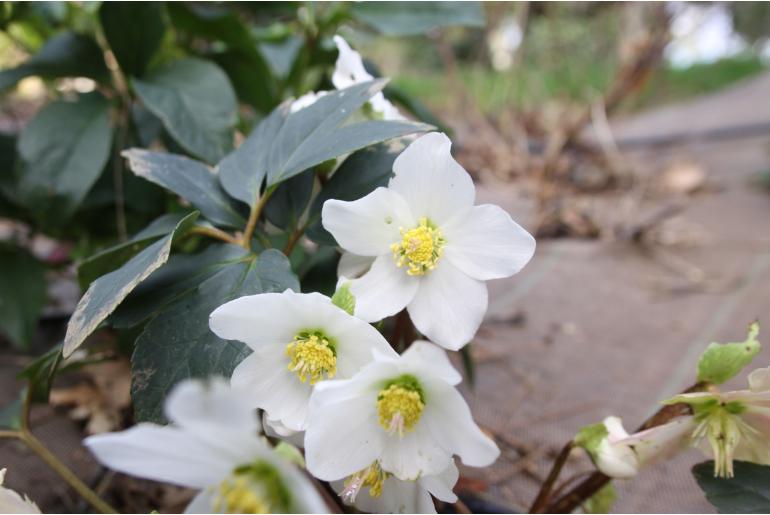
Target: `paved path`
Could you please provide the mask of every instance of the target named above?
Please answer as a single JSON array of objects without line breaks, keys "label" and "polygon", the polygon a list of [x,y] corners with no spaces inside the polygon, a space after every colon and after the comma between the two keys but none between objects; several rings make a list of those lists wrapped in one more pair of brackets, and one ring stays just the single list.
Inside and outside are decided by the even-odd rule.
[{"label": "paved path", "polygon": [[[629,156],[647,173],[658,170],[672,159],[685,157],[701,163],[713,188],[689,198],[681,220],[705,235],[697,245],[687,248],[670,247],[662,250],[705,272],[706,282],[693,290],[682,286],[688,283],[659,256],[646,255],[625,242],[557,240],[540,242],[533,262],[517,277],[492,283],[490,319],[482,328],[474,348],[479,361],[477,394],[469,393],[477,417],[488,426],[516,441],[531,443],[532,464],[519,460],[519,453],[510,451],[490,472],[479,475],[492,482],[491,497],[523,511],[536,493],[537,483],[531,476],[548,473],[542,455],[559,449],[581,426],[613,414],[621,416],[629,429],[639,425],[661,400],[694,383],[694,365],[701,350],[711,341],[732,341],[743,338],[748,323],[758,317],[764,324],[765,351],[755,362],[758,366],[770,363],[770,195],[749,185],[749,178],[757,171],[770,168],[770,136],[716,143],[694,140],[680,146]],[[764,75],[732,89],[680,105],[666,107],[615,123],[618,137],[639,138],[746,123],[770,122],[770,104],[765,93],[770,90],[770,75]],[[635,481],[619,482],[616,512],[713,512],[688,472],[691,465],[704,459],[694,450],[672,461],[645,470]],[[526,224],[527,200],[518,197],[515,186],[489,185],[480,191],[480,198],[502,204]],[[586,461],[575,458],[571,471],[587,469]],[[739,387],[746,384],[744,376],[731,383]]]}]

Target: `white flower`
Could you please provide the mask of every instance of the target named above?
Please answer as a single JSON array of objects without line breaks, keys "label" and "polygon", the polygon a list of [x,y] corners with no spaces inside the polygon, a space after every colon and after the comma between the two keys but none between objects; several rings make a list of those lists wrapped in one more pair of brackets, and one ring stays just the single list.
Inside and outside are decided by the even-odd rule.
[{"label": "white flower", "polygon": [[634,477],[642,466],[665,458],[685,448],[689,437],[694,427],[691,417],[680,417],[668,423],[629,435],[623,427],[621,419],[617,417],[608,417],[602,422],[608,432],[592,454],[595,464],[600,471],[611,477],[621,479]]},{"label": "white flower", "polygon": [[[351,291],[356,298],[356,316],[371,322],[393,315],[406,307],[417,329],[433,341],[451,350],[457,350],[473,338],[487,309],[487,289],[484,281],[511,276],[519,271],[531,258],[535,249],[535,240],[500,207],[487,204],[474,206],[475,188],[469,174],[450,156],[451,141],[442,133],[430,133],[415,140],[396,159],[393,166],[394,175],[387,188],[380,187],[361,199],[351,202],[327,200],[322,209],[322,223],[345,251],[374,259],[368,272],[351,283]],[[350,268],[353,258],[346,258],[346,267]]]},{"label": "white flower", "polygon": [[220,338],[241,341],[254,351],[234,369],[231,382],[233,386],[250,391],[253,407],[264,409],[270,421],[277,421],[286,428],[296,432],[306,428],[307,406],[314,385],[319,381],[335,377],[350,378],[372,359],[372,350],[396,355],[378,331],[364,321],[350,315],[333,304],[329,298],[317,293],[303,294],[288,290],[283,293],[270,293],[241,297],[219,307],[210,316],[210,327]]},{"label": "white flower", "polygon": [[255,413],[243,392],[235,392],[222,380],[208,382],[188,380],[175,388],[166,401],[166,415],[174,425],[166,426],[143,423],[121,432],[90,436],[84,443],[104,465],[127,474],[201,490],[186,509],[189,513],[327,513],[327,507],[313,486],[299,470],[272,451],[258,434],[259,425]]},{"label": "white flower", "polygon": [[376,353],[375,360],[350,379],[326,381],[317,385],[311,399],[305,442],[307,468],[313,475],[323,480],[332,481],[363,473],[374,464],[402,481],[443,473],[451,463],[453,454],[459,455],[464,464],[479,467],[491,464],[499,454],[497,446],[474,422],[467,404],[455,387],[462,380],[443,350],[429,342],[417,341],[401,357]]},{"label": "white flower", "polygon": [[[337,89],[344,89],[353,85],[373,80],[374,77],[366,71],[361,55],[352,49],[346,41],[340,35],[335,35],[333,38],[339,52],[332,78],[332,82]],[[385,98],[382,92],[379,92],[368,101],[374,111],[378,112],[386,120],[401,120],[405,119],[394,105]]]},{"label": "white flower", "polygon": [[764,465],[770,465],[770,368],[755,369],[748,377],[749,389],[722,393],[716,392],[698,392],[678,395],[666,401],[667,404],[685,403],[691,405],[694,415],[689,418],[694,428],[692,435],[692,444],[706,454],[713,457],[715,464],[715,477],[733,477],[733,460],[739,460]]},{"label": "white flower", "polygon": [[344,481],[338,481],[332,484],[345,503],[354,505],[359,510],[370,513],[436,513],[431,494],[444,502],[453,503],[458,499],[452,490],[459,477],[459,472],[453,461],[440,475],[423,476],[414,481],[405,481],[395,478],[392,474],[386,473],[375,463],[366,470],[348,478]]},{"label": "white flower", "polygon": [[329,93],[326,91],[321,91],[315,92],[311,91],[303,95],[298,98],[291,103],[289,110],[292,113],[296,112],[315,103],[318,99],[324,96]]},{"label": "white flower", "polygon": [[23,497],[16,492],[3,486],[6,472],[6,468],[0,469],[0,513],[14,513],[37,514],[42,513],[37,505],[26,496]]}]

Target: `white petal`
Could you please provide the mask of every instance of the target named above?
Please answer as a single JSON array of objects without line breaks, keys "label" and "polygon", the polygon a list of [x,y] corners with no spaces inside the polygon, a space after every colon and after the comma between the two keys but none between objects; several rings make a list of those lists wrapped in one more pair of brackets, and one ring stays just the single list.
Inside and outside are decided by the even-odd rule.
[{"label": "white petal", "polygon": [[436,345],[423,340],[417,340],[402,354],[401,360],[404,365],[412,369],[416,372],[426,371],[452,385],[460,384],[462,377],[452,365],[445,351]]},{"label": "white petal", "polygon": [[140,424],[125,431],[92,436],[85,439],[84,443],[102,464],[115,470],[131,475],[197,489],[202,489],[217,483],[231,472],[236,463],[205,442],[178,428],[157,426],[150,424]]},{"label": "white petal", "polygon": [[384,432],[378,423],[376,405],[377,390],[364,376],[355,379],[327,381],[318,384],[311,399],[308,428],[305,437],[305,457],[308,471],[317,478],[328,481],[342,479],[367,467],[380,456],[382,449],[382,436]]},{"label": "white petal", "polygon": [[356,508],[367,513],[393,513],[402,514],[425,513],[436,513],[433,501],[429,493],[418,481],[403,481],[390,476],[383,484],[382,492],[379,497],[372,497],[369,493],[369,489],[365,488],[359,493],[354,504]]},{"label": "white petal", "polygon": [[435,497],[444,502],[453,503],[457,501],[457,495],[452,491],[459,478],[459,471],[453,459],[451,463],[442,473],[435,475],[425,476],[419,479],[419,483],[431,493]]},{"label": "white petal", "polygon": [[208,488],[199,492],[188,505],[185,509],[185,513],[194,514],[216,513],[214,510],[216,494],[213,488]]},{"label": "white petal", "polygon": [[234,429],[238,428],[246,432],[259,432],[259,424],[253,404],[243,391],[231,388],[229,383],[222,378],[211,378],[207,380],[187,380],[180,383],[174,388],[166,399],[165,412],[169,419],[180,426],[193,428],[215,424],[224,425]]},{"label": "white petal", "polygon": [[642,465],[668,458],[673,454],[682,450],[688,446],[692,433],[695,428],[694,418],[690,416],[683,416],[675,419],[665,424],[648,429],[631,435],[624,439],[617,442],[617,444],[624,444],[632,447]]},{"label": "white petal", "polygon": [[748,379],[750,390],[756,392],[765,391],[770,390],[770,367],[766,368],[762,368],[756,369],[749,374]]},{"label": "white petal", "polygon": [[350,290],[356,299],[355,310],[355,315],[368,322],[375,322],[397,313],[407,306],[413,299],[417,291],[420,280],[416,277],[410,276],[402,269],[397,267],[391,255],[378,256],[373,263],[369,271],[360,278],[351,281]]},{"label": "white petal", "polygon": [[307,406],[312,389],[310,383],[302,383],[294,372],[287,369],[289,359],[285,354],[285,344],[264,345],[245,358],[234,370],[231,381],[233,386],[251,393],[251,400],[254,407],[264,409],[270,420],[278,421],[289,429],[297,431],[304,429],[307,415]]},{"label": "white petal", "polygon": [[371,98],[369,102],[373,110],[382,114],[383,120],[404,120],[406,119],[390,101],[386,99],[383,93],[379,92]]},{"label": "white petal", "polygon": [[472,207],[469,211],[457,214],[441,228],[447,241],[444,251],[444,257],[469,276],[481,280],[487,280],[508,277],[517,273],[526,265],[533,256],[536,246],[535,239],[524,229],[511,219],[510,215],[498,206],[487,204]]},{"label": "white petal", "polygon": [[348,252],[343,252],[338,263],[337,274],[341,277],[347,278],[348,280],[358,278],[368,271],[374,260],[374,258],[370,256],[361,256]]},{"label": "white petal", "polygon": [[330,331],[329,335],[336,341],[337,349],[337,373],[336,378],[347,379],[359,372],[364,366],[373,361],[373,350],[380,355],[389,355],[396,359],[398,356],[379,331],[361,319],[348,315],[340,310],[340,319]]},{"label": "white petal", "polygon": [[326,91],[317,91],[319,92],[310,91],[293,101],[289,109],[291,113],[296,112],[315,103],[318,99],[324,96],[329,93]]},{"label": "white petal", "polygon": [[474,421],[468,405],[460,394],[454,387],[438,382],[423,382],[423,386],[427,391],[427,399],[424,413],[425,421],[429,424],[432,435],[449,453],[458,455],[465,465],[476,467],[488,466],[496,460],[500,452],[493,440],[486,435],[482,431]]},{"label": "white petal", "polygon": [[415,223],[408,206],[402,196],[390,189],[379,187],[366,196],[354,201],[346,201],[331,199],[325,202],[322,209],[322,226],[333,235],[339,245],[346,250],[362,256],[375,256],[391,253],[390,246],[402,240],[400,228],[411,228]]},{"label": "white petal", "polygon": [[600,444],[596,452],[595,463],[598,469],[603,473],[612,478],[622,479],[634,477],[638,472],[640,465],[636,455],[630,447],[620,444],[611,444],[606,437]]},{"label": "white petal", "polygon": [[480,325],[487,308],[488,298],[486,284],[470,277],[447,261],[439,263],[435,269],[421,278],[418,291],[408,306],[408,311],[416,328],[432,341],[450,350],[458,350],[472,339]]},{"label": "white petal", "polygon": [[374,79],[365,69],[361,55],[352,49],[346,41],[337,34],[333,38],[339,52],[332,78],[332,82],[337,89],[344,89],[358,83]]},{"label": "white petal", "polygon": [[629,436],[629,435],[622,425],[622,421],[619,417],[615,416],[609,416],[604,419],[603,423],[608,432],[608,436],[611,443],[625,438]]},{"label": "white petal", "polygon": [[7,469],[3,468],[0,472],[0,513],[13,513],[36,514],[41,513],[39,507],[26,496],[23,497],[15,491],[2,486]]},{"label": "white petal", "polygon": [[420,137],[410,144],[394,161],[393,168],[395,175],[389,183],[389,188],[401,194],[410,208],[415,220],[425,216],[440,226],[457,213],[473,206],[475,195],[475,188],[469,174],[451,157],[451,141],[442,133],[433,132]]},{"label": "white petal", "polygon": [[452,452],[445,447],[431,432],[430,424],[422,419],[428,415],[424,413],[412,432],[408,432],[402,437],[396,434],[391,435],[385,434],[384,440],[384,448],[380,460],[382,468],[403,480],[416,480],[425,475],[431,475],[439,473],[447,467],[451,460]]}]

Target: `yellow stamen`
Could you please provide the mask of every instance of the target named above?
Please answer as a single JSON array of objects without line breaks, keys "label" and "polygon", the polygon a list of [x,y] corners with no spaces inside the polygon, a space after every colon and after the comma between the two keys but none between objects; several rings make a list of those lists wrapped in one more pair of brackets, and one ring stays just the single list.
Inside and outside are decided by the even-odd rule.
[{"label": "yellow stamen", "polygon": [[220,485],[219,490],[219,494],[215,503],[215,507],[218,512],[236,514],[241,513],[264,514],[271,512],[268,503],[256,492],[251,488],[249,480],[245,477],[237,477],[223,481]]},{"label": "yellow stamen", "polygon": [[293,341],[286,346],[286,354],[292,359],[287,368],[296,373],[301,382],[305,383],[309,379],[311,385],[325,379],[332,379],[336,373],[336,355],[333,343],[320,332],[303,332],[296,335]]},{"label": "yellow stamen", "polygon": [[379,464],[376,460],[368,467],[347,478],[344,483],[345,487],[341,494],[342,498],[348,503],[352,504],[362,488],[369,487],[369,496],[376,498],[382,494],[383,484],[391,475],[390,473],[383,471]]},{"label": "yellow stamen", "polygon": [[412,431],[420,418],[425,406],[422,400],[420,392],[406,384],[394,383],[381,391],[378,396],[377,405],[380,425],[390,434],[397,434],[402,438],[405,432]]},{"label": "yellow stamen", "polygon": [[288,513],[291,502],[289,493],[284,484],[280,475],[274,467],[267,463],[258,461],[254,463],[236,468],[230,476],[219,484],[218,491],[213,503],[213,508],[221,513],[231,513],[235,514],[244,513],[260,514],[267,513]]},{"label": "yellow stamen", "polygon": [[403,241],[390,245],[397,267],[407,266],[406,273],[413,276],[424,275],[434,269],[443,252],[443,248],[446,242],[439,228],[428,219],[424,217],[419,220],[418,226],[410,230],[400,229]]}]

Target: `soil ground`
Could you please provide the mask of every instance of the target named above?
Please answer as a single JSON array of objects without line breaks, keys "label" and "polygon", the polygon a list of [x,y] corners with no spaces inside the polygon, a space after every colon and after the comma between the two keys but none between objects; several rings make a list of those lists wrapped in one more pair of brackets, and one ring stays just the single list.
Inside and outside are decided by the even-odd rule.
[{"label": "soil ground", "polygon": [[[749,322],[759,317],[770,334],[770,194],[750,185],[750,176],[770,167],[770,135],[756,135],[750,138],[717,142],[694,138],[679,139],[677,145],[637,150],[625,156],[644,174],[655,174],[676,159],[687,158],[705,170],[708,187],[694,195],[675,199],[685,205],[672,231],[684,234],[688,245],[667,245],[643,250],[633,244],[607,238],[596,240],[541,240],[534,259],[521,275],[490,283],[490,311],[473,347],[477,368],[475,389],[464,388],[479,423],[498,435],[504,456],[490,470],[465,470],[468,477],[484,479],[491,502],[525,512],[556,451],[582,427],[612,414],[621,416],[629,430],[658,408],[657,402],[692,384],[697,356],[708,342],[742,340]],[[764,94],[770,87],[770,74],[714,95],[659,109],[612,123],[618,139],[699,133],[706,128],[770,121],[770,106]],[[618,498],[614,512],[713,512],[688,472],[691,465],[704,459],[694,450],[673,460],[645,469],[635,481],[618,482]],[[15,442],[0,442],[0,467],[8,467],[7,485],[28,494],[47,511],[81,511],[87,508],[34,455]],[[93,484],[105,476],[80,444],[83,430],[60,409],[34,408],[32,421],[38,435],[85,480]],[[479,187],[478,200],[501,204],[527,227],[533,204],[515,184],[484,184]],[[0,405],[13,399],[22,385],[13,378],[24,360],[5,354],[0,357]],[[591,468],[585,459],[576,454],[563,477]],[[755,363],[770,364],[770,343]],[[654,206],[655,200],[635,207],[640,211]],[[730,384],[740,386],[746,378],[741,376]],[[619,200],[611,196],[605,203],[613,205]]]}]

